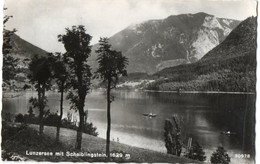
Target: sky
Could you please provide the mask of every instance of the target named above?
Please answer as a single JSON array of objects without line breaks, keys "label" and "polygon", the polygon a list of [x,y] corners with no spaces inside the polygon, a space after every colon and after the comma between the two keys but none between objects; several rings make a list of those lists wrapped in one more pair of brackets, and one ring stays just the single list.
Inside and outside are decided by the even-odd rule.
[{"label": "sky", "polygon": [[57,35],[61,34],[65,34],[65,28],[70,27],[73,25],[83,25],[86,27],[87,31],[93,38],[91,44],[97,43],[100,37],[109,37],[122,30],[130,25],[153,19],[163,19],[171,15],[185,14],[189,13],[193,14],[199,12],[203,12],[214,15],[217,17],[243,20],[250,16],[256,16],[256,0],[243,0],[238,1],[230,0],[54,0],[5,0],[4,7],[9,8],[3,13],[6,15],[11,15],[14,17],[7,22],[6,27],[8,29],[16,28],[18,30],[16,34],[27,41],[49,52],[63,52],[65,51],[62,44],[58,42]]}]

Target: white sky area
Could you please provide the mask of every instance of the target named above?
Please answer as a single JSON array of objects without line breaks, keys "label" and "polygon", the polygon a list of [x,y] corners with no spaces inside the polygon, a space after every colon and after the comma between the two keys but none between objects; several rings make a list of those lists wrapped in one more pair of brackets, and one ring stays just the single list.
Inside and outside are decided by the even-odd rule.
[{"label": "white sky area", "polygon": [[4,6],[8,8],[4,14],[7,15],[13,15],[13,18],[7,22],[6,27],[8,29],[17,28],[17,33],[20,37],[41,48],[49,52],[64,52],[63,45],[57,41],[57,35],[65,33],[65,28],[70,27],[73,25],[84,25],[86,28],[88,33],[93,36],[91,44],[97,43],[100,37],[109,37],[122,30],[128,26],[134,24],[151,19],[163,19],[171,15],[176,15],[181,14],[203,12],[214,15],[217,17],[243,20],[248,17],[256,15],[256,1],[252,0],[235,1],[227,0],[218,1],[214,0],[209,1],[207,0],[55,0],[5,0]]}]

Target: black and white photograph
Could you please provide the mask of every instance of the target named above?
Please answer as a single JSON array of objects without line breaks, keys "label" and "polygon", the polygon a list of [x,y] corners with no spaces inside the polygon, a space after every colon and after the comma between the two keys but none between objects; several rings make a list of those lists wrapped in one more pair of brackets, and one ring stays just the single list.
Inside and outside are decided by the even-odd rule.
[{"label": "black and white photograph", "polygon": [[258,1],[254,0],[55,0],[4,0],[2,6],[2,72],[1,151],[1,161],[52,162],[80,162],[145,163],[191,163],[256,164],[256,122],[257,36],[257,7]]}]

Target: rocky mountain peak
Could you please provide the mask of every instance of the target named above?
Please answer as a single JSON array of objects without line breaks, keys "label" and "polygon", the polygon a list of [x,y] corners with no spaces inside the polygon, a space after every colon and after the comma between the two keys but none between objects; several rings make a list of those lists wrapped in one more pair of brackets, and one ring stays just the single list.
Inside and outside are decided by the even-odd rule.
[{"label": "rocky mountain peak", "polygon": [[255,54],[257,30],[256,31],[257,26],[257,22],[256,17],[249,17],[238,25],[226,38],[219,46],[213,49],[203,57],[201,61],[210,60],[217,60],[215,59],[222,60],[227,60],[225,59],[241,56],[248,54]]},{"label": "rocky mountain peak", "polygon": [[[179,64],[195,62],[202,58],[205,54],[224,40],[228,35],[239,23],[239,21],[230,19],[218,18],[212,15],[201,12],[194,14],[189,14],[173,15],[161,20],[150,20],[137,24],[131,25],[109,38],[114,49],[122,51],[124,55],[128,57],[129,61],[128,72],[140,72],[153,73],[160,70],[162,68],[174,66]],[[95,57],[95,54],[91,55]]]}]

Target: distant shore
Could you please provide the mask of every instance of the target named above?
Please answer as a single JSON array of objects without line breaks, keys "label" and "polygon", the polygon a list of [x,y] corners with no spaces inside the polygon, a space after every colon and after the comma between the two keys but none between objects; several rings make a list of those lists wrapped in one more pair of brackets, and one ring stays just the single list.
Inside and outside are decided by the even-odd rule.
[{"label": "distant shore", "polygon": [[196,93],[194,94],[198,93],[197,94],[201,93],[208,94],[257,94],[253,92],[233,92],[217,91],[169,91],[153,90],[143,90],[141,91],[148,92],[153,92],[168,93],[181,93],[179,94],[185,93],[183,94],[190,93]]},{"label": "distant shore", "polygon": [[18,97],[24,95],[20,93],[22,92],[17,91],[19,92],[9,91],[3,91],[2,97],[5,98],[13,98]]}]

